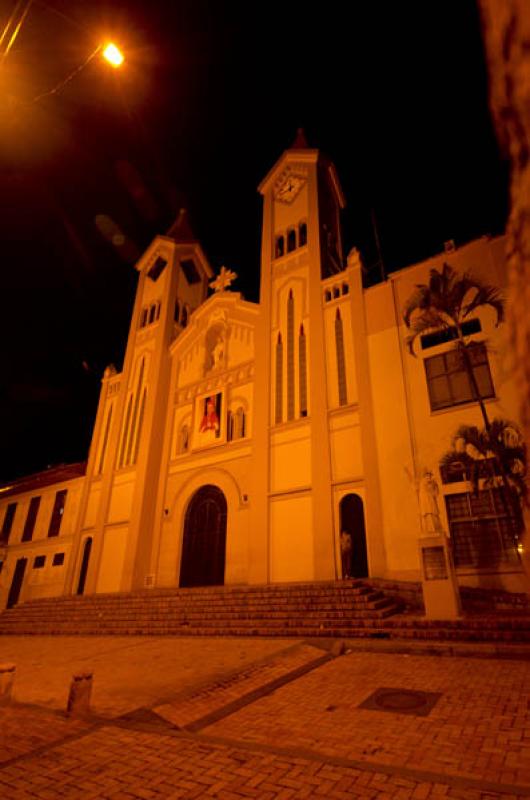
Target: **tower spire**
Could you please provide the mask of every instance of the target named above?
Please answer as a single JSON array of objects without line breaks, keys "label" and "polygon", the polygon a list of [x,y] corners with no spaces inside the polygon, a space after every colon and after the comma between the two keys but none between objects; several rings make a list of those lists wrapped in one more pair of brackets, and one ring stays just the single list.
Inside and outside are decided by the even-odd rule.
[{"label": "tower spire", "polygon": [[309,145],[307,139],[304,129],[301,127],[297,129],[296,135],[290,149],[308,149]]},{"label": "tower spire", "polygon": [[187,209],[181,208],[175,220],[168,230],[166,235],[171,238],[180,243],[195,242],[196,238],[193,233],[190,223]]}]

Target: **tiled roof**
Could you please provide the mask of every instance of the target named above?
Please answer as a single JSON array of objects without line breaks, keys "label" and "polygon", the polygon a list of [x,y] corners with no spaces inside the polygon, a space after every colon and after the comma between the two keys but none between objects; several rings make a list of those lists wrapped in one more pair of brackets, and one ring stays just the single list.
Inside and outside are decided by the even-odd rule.
[{"label": "tiled roof", "polygon": [[63,464],[52,467],[46,470],[23,477],[9,483],[0,486],[0,500],[14,495],[32,491],[54,484],[62,483],[85,475],[86,471],[86,462],[79,462],[72,464]]}]

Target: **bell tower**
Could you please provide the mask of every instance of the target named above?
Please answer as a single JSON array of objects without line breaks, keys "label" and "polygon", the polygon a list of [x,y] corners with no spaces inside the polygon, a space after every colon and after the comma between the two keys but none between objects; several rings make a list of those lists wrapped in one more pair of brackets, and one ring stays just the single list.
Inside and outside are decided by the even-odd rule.
[{"label": "bell tower", "polygon": [[[213,274],[200,244],[193,235],[185,211],[181,210],[176,220],[165,235],[156,236],[136,265],[138,283],[122,373],[107,369],[104,377],[87,469],[86,488],[80,513],[81,527],[77,534],[79,549],[83,535],[90,535],[93,544],[85,591],[127,591],[143,587],[148,577],[156,498],[160,472],[171,371],[170,346],[186,327],[191,314],[206,300],[209,282]],[[73,571],[69,577],[69,586],[74,586]]]},{"label": "bell tower", "polygon": [[292,147],[287,149],[259,187],[264,202],[261,261],[260,329],[256,338],[256,364],[255,417],[268,421],[268,425],[256,426],[253,508],[257,520],[252,529],[257,530],[258,519],[266,519],[266,532],[261,542],[257,536],[251,543],[251,564],[267,564],[255,581],[329,580],[336,577],[330,445],[329,434],[325,334],[321,280],[344,270],[339,217],[344,200],[334,167],[318,150],[309,148],[303,132],[299,131]]}]

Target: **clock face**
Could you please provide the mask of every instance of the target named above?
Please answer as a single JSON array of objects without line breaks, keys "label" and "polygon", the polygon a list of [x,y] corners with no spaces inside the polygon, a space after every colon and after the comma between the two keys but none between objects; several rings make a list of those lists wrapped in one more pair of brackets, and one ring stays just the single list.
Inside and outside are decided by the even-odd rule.
[{"label": "clock face", "polygon": [[280,202],[289,204],[294,200],[306,182],[306,178],[302,176],[293,174],[289,174],[284,178],[275,191],[275,198]]}]

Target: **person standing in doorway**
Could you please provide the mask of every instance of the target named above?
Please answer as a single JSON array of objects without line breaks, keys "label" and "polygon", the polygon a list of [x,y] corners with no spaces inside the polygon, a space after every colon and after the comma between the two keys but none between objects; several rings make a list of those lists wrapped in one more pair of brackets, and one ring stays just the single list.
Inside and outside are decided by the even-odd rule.
[{"label": "person standing in doorway", "polygon": [[342,530],[340,536],[341,561],[342,567],[342,578],[346,579],[351,577],[352,567],[352,539],[351,535],[348,531]]}]

